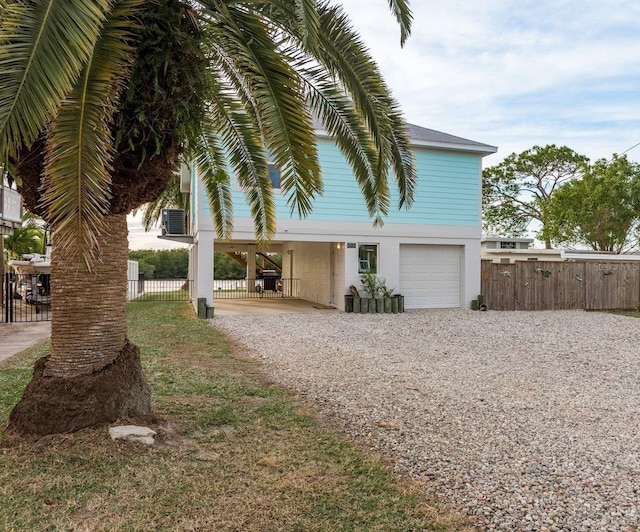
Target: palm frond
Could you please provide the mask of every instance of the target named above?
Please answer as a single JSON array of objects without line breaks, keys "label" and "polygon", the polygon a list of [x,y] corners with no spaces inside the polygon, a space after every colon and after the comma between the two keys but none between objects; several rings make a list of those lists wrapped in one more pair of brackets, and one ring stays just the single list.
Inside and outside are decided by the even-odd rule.
[{"label": "palm frond", "polygon": [[286,18],[289,24],[289,31],[292,31],[300,37],[302,45],[305,46],[312,42],[316,42],[318,36],[319,26],[319,17],[317,0],[271,0],[255,6],[256,11],[274,21],[281,20],[280,13],[287,13]]},{"label": "palm frond", "polygon": [[401,29],[401,46],[404,46],[405,43],[410,34],[413,17],[407,0],[388,0],[389,5]]},{"label": "palm frond", "polygon": [[297,12],[300,23],[300,31],[304,45],[307,46],[310,42],[314,42],[317,40],[319,28],[319,16],[317,8],[317,4],[315,0],[295,0],[295,8]]},{"label": "palm frond", "polygon": [[[372,59],[355,31],[351,28],[349,20],[340,8],[330,6],[326,1],[319,5],[321,28],[318,46],[309,50],[306,59],[297,58],[294,67],[307,80],[309,73],[319,72],[318,61],[339,89],[349,95],[349,104],[354,106],[362,124],[366,126],[377,150],[374,174],[376,179],[371,190],[384,194],[388,186],[388,169],[393,168],[400,194],[399,207],[409,207],[412,202],[416,176],[413,157],[406,127],[397,106]],[[285,32],[294,27],[290,19],[295,15],[291,8],[279,3],[280,9],[274,22]],[[291,32],[291,50],[300,50],[301,36]],[[381,225],[380,215],[374,215],[374,224]],[[382,204],[388,203],[387,198],[382,196]],[[359,170],[353,166],[354,174]],[[376,209],[381,213],[385,209]]]},{"label": "palm frond", "polygon": [[311,119],[306,106],[300,78],[289,63],[289,58],[284,55],[275,34],[263,16],[230,5],[225,12],[219,12],[220,24],[224,24],[227,40],[222,44],[233,61],[235,70],[246,80],[245,85],[250,92],[260,124],[260,130],[273,161],[281,171],[281,185],[292,212],[296,211],[301,216],[305,216],[310,212],[314,196],[322,192],[322,183]]},{"label": "palm frond", "polygon": [[68,98],[64,100],[57,115],[48,132],[47,153],[45,170],[43,202],[48,212],[48,218],[63,237],[58,238],[56,246],[68,252],[75,252],[88,267],[97,252],[97,238],[103,231],[103,217],[109,213],[111,163],[114,149],[110,123],[126,75],[132,62],[132,43],[136,26],[132,16],[141,4],[142,0],[119,0],[115,4],[81,75]]},{"label": "palm frond", "polygon": [[217,182],[205,181],[204,184],[211,210],[218,238],[230,240],[233,229],[233,208],[231,184],[228,182]]},{"label": "palm frond", "polygon": [[310,108],[320,119],[351,167],[363,195],[369,216],[376,221],[388,213],[389,195],[385,179],[383,188],[379,189],[380,182],[376,178],[376,171],[378,167],[378,154],[367,129],[361,118],[352,106],[351,102],[322,69],[315,68],[308,71],[305,79],[308,84],[308,99]]},{"label": "palm frond", "polygon": [[414,192],[417,181],[417,173],[415,165],[415,156],[410,144],[410,140],[405,121],[396,105],[394,103],[390,116],[393,122],[391,148],[392,164],[399,191],[399,208],[410,208],[413,203]]},{"label": "palm frond", "polygon": [[195,148],[194,159],[199,173],[203,181],[207,195],[214,223],[218,237],[222,239],[230,239],[233,231],[233,206],[230,177],[227,171],[227,163],[224,151],[219,142],[219,137],[211,122],[207,120],[204,125],[202,137],[200,145]]},{"label": "palm frond", "polygon": [[272,238],[275,233],[276,225],[275,207],[271,182],[268,175],[266,152],[261,140],[260,127],[253,120],[253,116],[245,112],[240,101],[233,98],[233,92],[220,85],[217,91],[212,94],[211,100],[212,106],[211,111],[212,119],[209,130],[218,134],[220,144],[226,152],[239,184],[248,202],[254,223],[257,242],[263,243]]},{"label": "palm frond", "polygon": [[35,0],[28,2],[12,2],[2,9],[0,24],[0,124],[0,158],[4,160],[15,155],[21,146],[31,144],[56,113],[63,98],[67,96],[92,51],[111,4],[110,0],[87,0],[75,2],[63,2],[52,0]]},{"label": "palm frond", "polygon": [[392,97],[375,63],[358,35],[351,27],[349,20],[339,7],[325,4],[319,8],[321,19],[321,29],[318,49],[313,51],[314,55],[344,87],[367,125],[378,152],[378,167],[376,174],[380,189],[384,186],[381,180],[387,180],[387,174],[392,164],[400,193],[400,205],[408,207],[412,202],[416,175],[406,127],[398,109],[398,105]]}]

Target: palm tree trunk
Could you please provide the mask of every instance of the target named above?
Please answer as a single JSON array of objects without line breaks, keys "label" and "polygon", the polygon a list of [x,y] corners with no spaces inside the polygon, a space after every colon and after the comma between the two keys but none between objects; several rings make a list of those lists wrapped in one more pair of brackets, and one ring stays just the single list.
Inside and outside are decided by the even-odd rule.
[{"label": "palm tree trunk", "polygon": [[78,430],[82,428],[102,425],[120,418],[137,418],[150,415],[150,391],[141,367],[139,349],[127,340],[126,307],[127,258],[128,252],[126,215],[113,215],[106,218],[107,230],[99,241],[100,257],[89,273],[75,254],[64,253],[54,247],[52,266],[52,354],[36,362],[33,378],[25,390],[22,398],[10,414],[9,427],[23,433],[48,434]]},{"label": "palm tree trunk", "polygon": [[91,373],[104,367],[115,360],[125,344],[127,328],[126,317],[126,294],[128,249],[126,217],[122,215],[114,215],[106,218],[106,236],[99,241],[99,257],[89,272],[72,256],[54,248],[52,258],[51,308],[52,324],[52,354],[46,365],[45,376],[68,377]]}]

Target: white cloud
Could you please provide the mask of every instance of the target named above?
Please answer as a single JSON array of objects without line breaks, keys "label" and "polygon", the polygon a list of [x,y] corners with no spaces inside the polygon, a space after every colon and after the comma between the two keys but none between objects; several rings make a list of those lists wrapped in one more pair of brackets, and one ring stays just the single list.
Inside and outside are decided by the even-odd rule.
[{"label": "white cloud", "polygon": [[521,151],[535,144],[563,143],[594,158],[610,156],[614,151],[623,151],[638,141],[640,97],[636,94],[640,76],[636,71],[640,58],[640,5],[624,0],[606,2],[566,0],[513,2],[494,0],[477,1],[471,10],[468,2],[460,0],[413,1],[414,18],[413,33],[404,50],[399,49],[399,32],[384,0],[343,0],[344,5],[372,52],[409,121],[499,146],[499,154],[491,157],[493,164],[512,151]]}]

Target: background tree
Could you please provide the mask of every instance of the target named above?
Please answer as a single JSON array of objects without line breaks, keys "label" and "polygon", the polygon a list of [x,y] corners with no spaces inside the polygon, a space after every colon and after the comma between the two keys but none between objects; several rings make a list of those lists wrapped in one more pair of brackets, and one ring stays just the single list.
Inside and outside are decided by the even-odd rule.
[{"label": "background tree", "polygon": [[11,235],[4,237],[4,248],[8,253],[8,259],[19,259],[24,254],[31,254],[36,253],[43,254],[44,249],[44,230],[36,224],[32,222],[27,222],[22,227],[15,229]]},{"label": "background tree", "polygon": [[547,249],[551,248],[551,241],[545,233],[545,228],[548,222],[547,206],[550,198],[558,186],[579,176],[583,168],[588,162],[588,158],[575,152],[567,147],[558,147],[553,144],[542,147],[536,146],[519,154],[513,153],[496,166],[486,168],[483,172],[483,231],[487,234],[512,237],[523,237],[535,222],[539,223],[538,237],[544,241]]},{"label": "background tree", "polygon": [[582,244],[590,246],[593,250],[617,253],[637,247],[638,241],[638,227],[640,219],[640,165],[628,160],[626,156],[615,156],[610,160],[600,159],[583,171],[582,178],[571,181],[558,188],[550,199],[548,210],[550,222],[545,227],[545,233],[550,239],[566,245]]},{"label": "background tree", "polygon": [[245,279],[248,275],[245,267],[230,257],[226,253],[220,252],[214,252],[214,274],[216,279],[221,280],[226,280]]},{"label": "background tree", "polygon": [[188,275],[188,249],[157,250],[137,250],[129,252],[129,259],[139,261],[139,271],[147,276],[147,278],[170,279],[186,279]]},{"label": "background tree", "polygon": [[[319,116],[352,168],[373,221],[379,225],[390,206],[388,176],[392,170],[400,192],[399,207],[412,204],[415,170],[406,129],[398,108],[373,61],[341,9],[325,1],[305,0],[157,0],[151,3],[140,0],[24,1],[2,1],[0,24],[0,158],[16,178],[28,208],[42,216],[56,231],[52,264],[52,355],[36,363],[33,378],[10,416],[10,426],[17,431],[43,433],[68,431],[150,413],[150,392],[141,368],[139,350],[127,339],[126,312],[127,213],[161,195],[182,157],[195,161],[204,181],[218,235],[225,237],[232,231],[229,168],[234,172],[250,206],[258,242],[268,240],[275,232],[275,210],[267,166],[267,152],[282,171],[281,185],[292,211],[304,217],[323,190],[311,114]],[[388,1],[400,25],[402,43],[409,33],[411,17],[406,0]]]}]

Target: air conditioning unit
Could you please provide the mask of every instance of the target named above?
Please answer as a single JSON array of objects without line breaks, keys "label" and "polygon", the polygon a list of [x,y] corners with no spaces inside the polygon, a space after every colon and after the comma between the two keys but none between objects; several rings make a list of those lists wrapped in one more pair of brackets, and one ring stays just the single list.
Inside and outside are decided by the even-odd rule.
[{"label": "air conditioning unit", "polygon": [[185,222],[185,211],[181,209],[162,209],[162,235],[186,235]]}]

